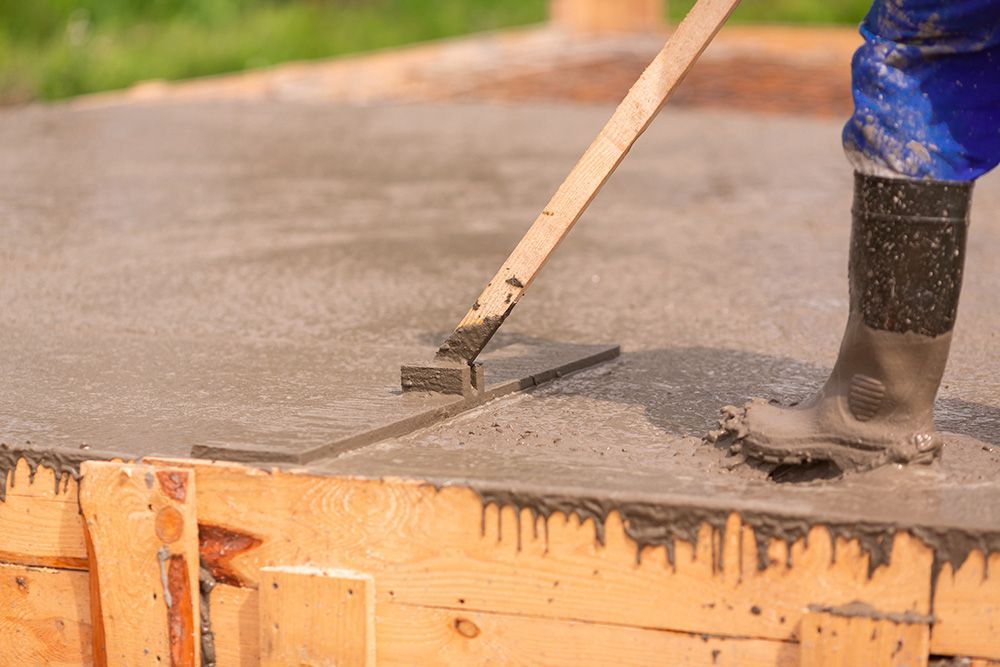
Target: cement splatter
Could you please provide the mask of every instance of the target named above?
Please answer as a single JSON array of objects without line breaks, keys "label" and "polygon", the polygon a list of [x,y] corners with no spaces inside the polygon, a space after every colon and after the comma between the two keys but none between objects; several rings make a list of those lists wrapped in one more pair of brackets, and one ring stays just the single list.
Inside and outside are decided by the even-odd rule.
[{"label": "cement splatter", "polygon": [[809,611],[816,613],[823,613],[846,618],[865,618],[875,620],[885,620],[900,624],[933,624],[936,620],[933,615],[924,615],[909,611],[901,613],[882,612],[869,604],[859,601],[854,601],[845,605],[833,606],[809,605]]}]

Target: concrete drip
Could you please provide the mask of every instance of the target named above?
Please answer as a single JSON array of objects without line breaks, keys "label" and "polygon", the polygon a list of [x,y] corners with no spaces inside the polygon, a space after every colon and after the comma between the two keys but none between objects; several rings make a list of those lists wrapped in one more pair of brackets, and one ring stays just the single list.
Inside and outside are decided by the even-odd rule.
[{"label": "concrete drip", "polygon": [[[479,496],[483,504],[483,530],[485,534],[485,512],[489,506],[510,507],[517,513],[519,525],[522,510],[528,509],[534,524],[540,518],[546,522],[556,514],[578,517],[582,523],[588,520],[593,522],[596,540],[602,545],[606,543],[605,525],[610,512],[619,512],[626,535],[636,543],[636,561],[641,563],[641,552],[647,547],[664,547],[669,565],[676,566],[676,541],[681,540],[697,546],[702,524],[711,526],[713,544],[724,545],[727,519],[735,511],[743,524],[753,529],[756,545],[758,571],[770,566],[768,547],[772,540],[784,542],[787,554],[786,566],[793,566],[791,546],[801,540],[808,541],[809,532],[817,525],[826,528],[830,535],[832,563],[836,561],[836,543],[838,538],[859,543],[861,553],[868,556],[868,575],[870,579],[880,567],[890,565],[892,545],[897,534],[908,533],[917,538],[933,551],[932,593],[945,563],[950,564],[954,573],[962,566],[974,550],[979,550],[987,561],[992,554],[1000,552],[1000,530],[988,532],[882,523],[870,523],[821,517],[797,517],[768,512],[754,512],[704,507],[660,504],[544,492],[519,491],[466,486]],[[723,549],[713,547],[713,570],[721,571],[724,565]]]},{"label": "concrete drip", "polygon": [[[603,546],[606,542],[606,520],[613,511],[619,513],[627,536],[636,543],[636,563],[641,562],[642,551],[648,547],[664,547],[669,565],[676,567],[676,544],[678,540],[697,546],[701,526],[711,526],[713,544],[724,545],[728,517],[734,512],[754,531],[758,571],[770,566],[768,547],[772,540],[784,542],[787,554],[786,566],[792,567],[791,545],[806,539],[814,526],[823,526],[829,531],[832,548],[831,558],[835,563],[837,538],[858,541],[862,555],[868,555],[868,578],[881,567],[891,564],[891,551],[895,535],[906,532],[917,538],[933,551],[932,594],[945,564],[950,564],[953,572],[961,568],[973,551],[982,552],[987,569],[990,556],[1000,552],[1000,530],[969,530],[960,528],[908,525],[898,523],[851,521],[823,516],[797,517],[772,512],[748,511],[601,497],[547,490],[524,490],[448,482],[432,484],[437,490],[447,487],[467,488],[478,495],[482,504],[482,530],[485,535],[485,515],[489,506],[513,508],[518,518],[518,549],[521,545],[521,511],[528,510],[532,518],[534,536],[538,537],[538,520],[542,520],[548,549],[548,521],[556,515],[575,516],[583,523],[589,520],[594,525],[595,539]],[[131,460],[126,455],[110,452],[31,447],[15,448],[0,443],[0,477],[5,482],[10,477],[12,486],[17,462],[24,458],[33,479],[39,467],[49,468],[56,474],[56,493],[66,479],[80,480],[80,464],[86,460]],[[207,600],[216,580],[202,566],[200,580],[203,599],[202,627],[210,629]],[[723,548],[713,548],[713,571],[721,571],[724,565]],[[214,654],[212,635],[202,635],[211,644],[205,656]],[[0,489],[0,502],[5,501],[5,483]]]},{"label": "concrete drip", "polygon": [[5,501],[8,479],[11,487],[15,486],[15,473],[18,461],[23,459],[29,467],[29,483],[33,482],[39,467],[45,467],[53,471],[55,478],[55,492],[59,494],[61,486],[64,491],[70,479],[79,481],[81,463],[88,460],[115,460],[132,461],[134,457],[122,453],[85,449],[74,450],[56,447],[42,447],[31,445],[16,446],[0,443],[0,502]]}]

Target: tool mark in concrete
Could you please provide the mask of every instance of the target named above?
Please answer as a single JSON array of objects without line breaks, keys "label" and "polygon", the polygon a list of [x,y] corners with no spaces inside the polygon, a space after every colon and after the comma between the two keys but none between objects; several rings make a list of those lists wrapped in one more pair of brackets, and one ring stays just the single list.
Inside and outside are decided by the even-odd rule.
[{"label": "tool mark in concrete", "polygon": [[620,346],[590,346],[597,351],[576,359],[556,365],[543,365],[537,370],[526,371],[524,375],[489,386],[484,391],[460,398],[444,404],[418,411],[403,419],[354,434],[327,444],[301,451],[225,443],[196,445],[190,454],[197,458],[234,461],[248,463],[292,463],[303,464],[325,457],[336,455],[390,438],[403,436],[425,427],[430,426],[480,406],[489,401],[543,384],[556,378],[617,358],[620,353]]}]

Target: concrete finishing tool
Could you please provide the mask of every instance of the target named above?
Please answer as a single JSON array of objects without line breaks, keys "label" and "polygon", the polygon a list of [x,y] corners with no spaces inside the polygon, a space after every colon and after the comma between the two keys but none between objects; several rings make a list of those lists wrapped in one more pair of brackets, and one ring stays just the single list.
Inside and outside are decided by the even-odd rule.
[{"label": "concrete finishing tool", "polygon": [[740,0],[699,0],[671,35],[664,47],[637,80],[605,126],[465,316],[441,346],[430,364],[404,365],[400,371],[403,391],[421,391],[469,396],[485,391],[483,367],[476,359],[509,315],[550,257],[686,75],[738,4]]}]

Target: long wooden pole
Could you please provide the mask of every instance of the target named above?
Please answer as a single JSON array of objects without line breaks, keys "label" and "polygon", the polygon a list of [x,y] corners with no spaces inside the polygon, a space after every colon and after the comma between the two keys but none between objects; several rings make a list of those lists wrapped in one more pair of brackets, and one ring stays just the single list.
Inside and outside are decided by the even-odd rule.
[{"label": "long wooden pole", "polygon": [[737,5],[740,0],[699,0],[672,34],[664,47],[635,83],[602,130],[468,312],[438,351],[437,358],[444,361],[474,361],[505,320],[555,250],[688,72]]}]

